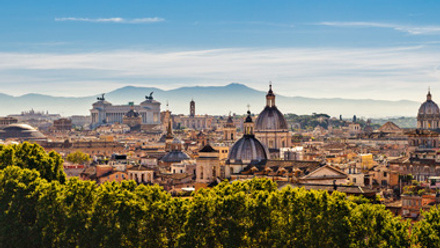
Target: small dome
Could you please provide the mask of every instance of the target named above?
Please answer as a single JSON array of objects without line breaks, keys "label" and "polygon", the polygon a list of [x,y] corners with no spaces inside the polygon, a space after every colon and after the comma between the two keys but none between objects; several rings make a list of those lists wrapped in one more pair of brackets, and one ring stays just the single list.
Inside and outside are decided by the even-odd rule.
[{"label": "small dome", "polygon": [[180,162],[184,160],[189,160],[190,158],[185,152],[181,151],[170,151],[163,157],[161,159],[162,162],[169,162],[167,163],[176,162]]}]

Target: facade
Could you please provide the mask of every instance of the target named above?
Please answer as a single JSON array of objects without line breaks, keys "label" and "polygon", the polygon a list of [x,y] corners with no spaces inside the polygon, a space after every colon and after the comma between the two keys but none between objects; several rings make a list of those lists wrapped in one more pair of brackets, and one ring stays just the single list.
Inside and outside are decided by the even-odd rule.
[{"label": "facade", "polygon": [[145,101],[144,101],[138,105],[112,105],[110,102],[106,101],[103,93],[103,97],[97,97],[98,101],[93,104],[93,108],[90,110],[92,118],[91,128],[95,128],[99,126],[104,125],[118,123],[123,123],[123,119],[126,114],[133,109],[135,111],[140,115],[142,120],[142,124],[160,124],[160,102],[154,100],[152,96],[147,96]]},{"label": "facade", "polygon": [[62,119],[54,120],[53,125],[53,129],[59,131],[67,131],[72,129],[72,121],[70,119],[64,118],[60,118]]},{"label": "facade", "polygon": [[283,115],[277,108],[275,102],[275,95],[272,90],[272,85],[270,85],[270,88],[266,96],[266,106],[263,110],[258,116],[255,122],[255,137],[261,141],[269,150],[273,156],[279,156],[279,149],[285,147],[291,147],[291,135],[288,128],[288,125]]},{"label": "facade", "polygon": [[7,125],[18,123],[18,120],[16,118],[10,117],[0,117],[0,127],[9,126]]},{"label": "facade", "polygon": [[237,129],[235,124],[234,123],[231,115],[230,114],[226,122],[223,127],[223,142],[233,144],[231,143],[235,142],[237,134]]},{"label": "facade", "polygon": [[218,178],[225,178],[225,166],[221,162],[219,158],[219,151],[215,150],[212,146],[208,144],[202,148],[199,152],[199,156],[196,161],[196,181],[203,183],[208,183],[212,182]]}]

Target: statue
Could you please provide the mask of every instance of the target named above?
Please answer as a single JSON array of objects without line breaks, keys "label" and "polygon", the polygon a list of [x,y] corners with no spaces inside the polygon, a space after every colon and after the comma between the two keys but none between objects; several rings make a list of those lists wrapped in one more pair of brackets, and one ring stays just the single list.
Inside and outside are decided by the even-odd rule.
[{"label": "statue", "polygon": [[152,96],[154,92],[155,91],[151,92],[149,96],[145,96],[146,99],[149,100],[153,100],[153,96]]},{"label": "statue", "polygon": [[105,99],[104,95],[105,97],[105,93],[103,93],[101,97],[97,97],[97,100],[102,101],[106,100]]}]

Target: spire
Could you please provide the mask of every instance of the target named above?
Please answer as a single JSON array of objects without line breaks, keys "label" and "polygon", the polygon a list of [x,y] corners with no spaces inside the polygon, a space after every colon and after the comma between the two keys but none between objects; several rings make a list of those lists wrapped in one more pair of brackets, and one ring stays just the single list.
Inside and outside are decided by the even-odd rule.
[{"label": "spire", "polygon": [[166,138],[169,139],[173,139],[174,137],[172,129],[171,120],[170,118],[168,122],[167,133]]},{"label": "spire", "polygon": [[274,107],[275,105],[275,96],[272,89],[272,82],[270,82],[269,86],[269,90],[266,96],[266,103],[267,107]]},{"label": "spire", "polygon": [[245,132],[244,133],[245,136],[251,136],[255,135],[253,133],[254,124],[251,115],[251,113],[248,109],[247,114],[248,114],[243,125],[244,127]]},{"label": "spire", "polygon": [[428,91],[427,98],[428,101],[432,99],[431,98],[430,87],[428,87]]}]

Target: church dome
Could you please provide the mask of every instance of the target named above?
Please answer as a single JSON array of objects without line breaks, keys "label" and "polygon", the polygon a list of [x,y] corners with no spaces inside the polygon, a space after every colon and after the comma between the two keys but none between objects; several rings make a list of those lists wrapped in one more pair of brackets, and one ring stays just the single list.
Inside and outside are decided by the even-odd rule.
[{"label": "church dome", "polygon": [[262,130],[277,130],[288,129],[288,126],[286,121],[282,113],[278,110],[276,106],[270,107],[266,106],[262,112],[261,112],[256,120],[256,124],[255,128],[257,131]]},{"label": "church dome", "polygon": [[258,165],[265,164],[268,158],[268,152],[266,147],[254,136],[253,131],[253,124],[251,116],[248,110],[248,115],[246,119],[244,124],[245,128],[245,135],[236,142],[234,144],[229,152],[227,163],[230,164],[253,164]]},{"label": "church dome", "polygon": [[421,117],[428,115],[439,115],[440,117],[440,111],[438,105],[433,101],[432,101],[430,92],[428,92],[427,99],[420,107],[418,112],[418,116]]},{"label": "church dome", "polygon": [[288,129],[287,123],[283,115],[277,108],[275,104],[275,96],[272,90],[272,85],[270,85],[270,88],[266,96],[267,102],[266,106],[260,114],[256,120],[255,129],[256,131],[269,130],[284,130]]},{"label": "church dome", "polygon": [[427,100],[420,106],[417,117],[417,128],[428,129],[435,129],[440,128],[440,111],[438,106],[433,100],[432,102],[432,97],[430,91],[429,91],[427,95]]}]

